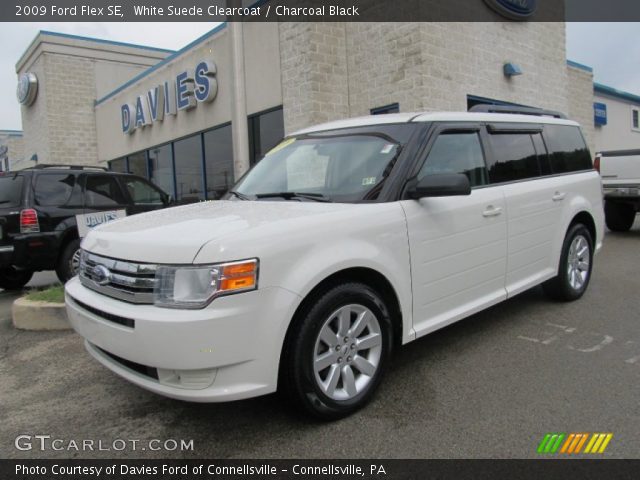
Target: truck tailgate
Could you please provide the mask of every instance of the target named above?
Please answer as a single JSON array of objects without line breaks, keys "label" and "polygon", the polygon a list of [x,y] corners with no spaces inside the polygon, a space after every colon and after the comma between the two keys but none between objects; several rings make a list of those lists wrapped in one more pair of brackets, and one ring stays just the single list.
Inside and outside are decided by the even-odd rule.
[{"label": "truck tailgate", "polygon": [[636,151],[622,152],[602,152],[600,162],[600,171],[604,185],[615,185],[636,186],[640,185],[640,150]]}]

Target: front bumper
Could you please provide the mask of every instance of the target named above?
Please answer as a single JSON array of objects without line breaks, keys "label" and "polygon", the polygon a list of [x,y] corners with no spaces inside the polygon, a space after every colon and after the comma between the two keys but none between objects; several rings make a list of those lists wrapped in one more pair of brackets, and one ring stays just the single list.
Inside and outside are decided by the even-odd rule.
[{"label": "front bumper", "polygon": [[287,327],[300,300],[299,296],[280,288],[269,288],[217,298],[207,308],[200,310],[179,310],[160,308],[150,305],[135,305],[107,297],[84,287],[76,277],[66,284],[65,294],[68,316],[72,326],[84,339],[88,352],[108,368],[136,385],[165,396],[188,401],[209,402],[236,400],[270,393],[276,390],[280,354]]}]

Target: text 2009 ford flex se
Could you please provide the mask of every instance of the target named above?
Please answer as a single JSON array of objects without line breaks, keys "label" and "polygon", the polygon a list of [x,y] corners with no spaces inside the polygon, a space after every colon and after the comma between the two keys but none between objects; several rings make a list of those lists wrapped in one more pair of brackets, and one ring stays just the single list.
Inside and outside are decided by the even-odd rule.
[{"label": "text 2009 ford flex se", "polygon": [[529,110],[524,114],[480,112],[383,115],[335,122],[296,132],[276,147],[230,190],[227,200],[194,204],[130,217],[93,229],[82,242],[80,274],[66,284],[66,302],[72,327],[86,339],[86,349],[103,365],[135,384],[162,395],[190,401],[209,402],[236,400],[282,390],[299,405],[322,419],[340,418],[365,405],[378,385],[393,349],[540,284],[556,300],[580,299],[589,284],[594,257],[603,240],[602,188],[578,124],[547,112]]}]

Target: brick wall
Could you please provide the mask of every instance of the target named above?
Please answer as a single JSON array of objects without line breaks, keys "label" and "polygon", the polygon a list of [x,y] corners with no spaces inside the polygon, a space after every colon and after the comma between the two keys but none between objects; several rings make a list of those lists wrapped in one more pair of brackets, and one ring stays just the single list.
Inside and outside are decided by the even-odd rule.
[{"label": "brick wall", "polygon": [[301,127],[350,116],[349,107],[349,90],[346,55],[346,43],[345,24],[337,23],[302,22],[298,23],[281,23],[279,27],[282,82],[285,131],[289,132]]},{"label": "brick wall", "polygon": [[[38,80],[38,90],[35,102],[30,106],[21,106],[21,110],[24,140],[24,156],[28,159],[37,153],[39,161],[50,161],[49,138],[49,123],[47,104],[47,94],[48,86],[46,80],[46,66],[47,60],[46,56],[42,55],[33,64],[29,70],[37,76]],[[18,168],[24,168],[28,166],[33,166],[33,162],[25,161],[20,164]]]},{"label": "brick wall", "polygon": [[570,118],[580,123],[586,140],[592,154],[596,152],[593,103],[594,99],[593,88],[593,73],[574,67],[568,67],[568,94],[569,104],[568,113]]},{"label": "brick wall", "polygon": [[49,125],[50,163],[89,164],[94,164],[98,162],[96,128],[94,109],[94,101],[96,97],[95,84],[96,84],[94,63],[91,59],[51,54],[45,54],[46,63],[47,96],[46,101]]},{"label": "brick wall", "polygon": [[[281,60],[286,132],[317,123],[349,116],[368,115],[371,108],[399,102],[401,112],[449,110],[466,111],[468,94],[566,112],[570,112],[570,87],[569,70],[566,65],[564,23],[524,22],[477,22],[470,23],[329,23],[280,24]],[[509,79],[504,76],[502,68],[505,62],[517,63],[525,74]],[[591,100],[580,100],[579,96],[592,97],[585,88],[571,91],[575,104]]]}]

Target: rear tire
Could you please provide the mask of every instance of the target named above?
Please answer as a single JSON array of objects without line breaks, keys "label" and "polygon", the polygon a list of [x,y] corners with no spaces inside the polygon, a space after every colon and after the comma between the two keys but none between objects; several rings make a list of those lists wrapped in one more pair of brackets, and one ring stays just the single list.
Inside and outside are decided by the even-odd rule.
[{"label": "rear tire", "polygon": [[609,230],[616,232],[625,232],[630,230],[634,223],[636,215],[636,212],[634,206],[629,204],[613,202],[608,200],[605,203],[605,221]]},{"label": "rear tire", "polygon": [[562,301],[573,301],[578,299],[583,295],[587,288],[590,280],[593,263],[593,241],[590,231],[582,224],[575,224],[569,230],[563,243],[557,276],[542,284],[544,291],[551,299]]},{"label": "rear tire", "polygon": [[317,418],[324,420],[335,420],[346,416],[365,406],[372,397],[382,377],[392,346],[392,320],[388,309],[377,292],[366,285],[356,282],[338,285],[326,291],[296,318],[285,347],[280,375],[280,390],[298,407]]},{"label": "rear tire", "polygon": [[56,267],[56,273],[59,279],[63,284],[65,283],[74,276],[77,275],[80,245],[80,239],[76,239],[66,244],[61,254]]},{"label": "rear tire", "polygon": [[13,267],[8,267],[0,270],[0,288],[7,290],[21,290],[31,279],[34,272],[26,270],[17,270]]}]

